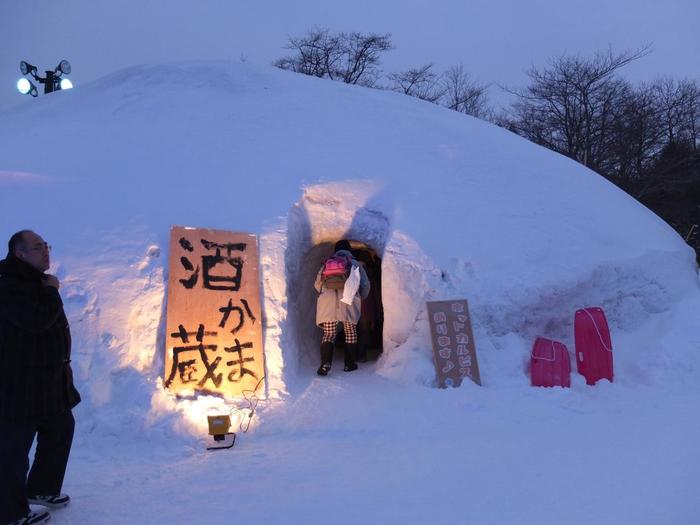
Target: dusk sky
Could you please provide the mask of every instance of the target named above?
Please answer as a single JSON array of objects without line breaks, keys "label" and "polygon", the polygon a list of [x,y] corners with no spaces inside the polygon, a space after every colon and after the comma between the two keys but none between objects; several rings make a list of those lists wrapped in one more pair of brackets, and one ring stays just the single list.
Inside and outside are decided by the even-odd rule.
[{"label": "dusk sky", "polygon": [[669,0],[665,2],[646,0],[471,0],[356,0],[350,3],[319,0],[276,1],[174,0],[60,0],[1,0],[0,5],[0,34],[4,36],[0,54],[0,110],[30,101],[15,90],[19,60],[26,60],[42,70],[54,68],[61,59],[68,59],[74,68],[71,77],[76,87],[129,65],[199,59],[228,59],[267,64],[284,55],[287,35],[299,35],[316,26],[332,30],[391,33],[395,49],[385,55],[382,66],[385,73],[433,62],[439,70],[461,62],[474,79],[491,86],[489,96],[494,105],[507,99],[497,85],[525,86],[528,66],[543,66],[549,57],[566,53],[586,55],[611,47],[615,52],[651,45],[652,53],[622,70],[623,76],[634,81],[652,80],[659,76],[700,79],[700,37],[696,26],[700,16],[700,0]]}]

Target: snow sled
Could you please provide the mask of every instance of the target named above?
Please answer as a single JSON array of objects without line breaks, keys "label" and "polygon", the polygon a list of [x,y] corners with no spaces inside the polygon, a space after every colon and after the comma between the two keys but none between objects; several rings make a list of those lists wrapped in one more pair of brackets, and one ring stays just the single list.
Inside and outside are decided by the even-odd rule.
[{"label": "snow sled", "polygon": [[563,343],[540,337],[535,340],[531,354],[531,365],[530,370],[532,386],[552,387],[556,386],[565,387],[570,387],[570,380],[571,366],[569,354],[567,348]]},{"label": "snow sled", "polygon": [[575,314],[575,337],[576,359],[578,373],[584,376],[588,385],[593,385],[599,380],[604,378],[613,381],[613,365],[612,344],[608,324],[603,310],[598,307],[578,309]]}]

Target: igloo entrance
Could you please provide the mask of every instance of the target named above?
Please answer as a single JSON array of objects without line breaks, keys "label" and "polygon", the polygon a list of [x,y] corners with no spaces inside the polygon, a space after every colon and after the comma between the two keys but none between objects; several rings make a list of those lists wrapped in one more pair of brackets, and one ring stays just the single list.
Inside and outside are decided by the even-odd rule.
[{"label": "igloo entrance", "polygon": [[[299,350],[299,369],[309,372],[318,366],[321,332],[315,323],[317,293],[314,288],[314,281],[318,271],[323,263],[333,252],[334,242],[322,242],[312,247],[302,258],[296,282],[294,283],[293,304],[295,315],[297,342]],[[360,361],[372,361],[378,358],[383,348],[383,311],[381,295],[381,260],[375,250],[361,241],[350,240],[353,255],[364,267],[370,282],[371,289],[368,297],[362,302],[362,315],[358,325],[359,353]],[[343,367],[338,363],[342,362],[344,347],[344,335],[341,329],[336,338],[334,357],[334,368]]]},{"label": "igloo entrance", "polygon": [[[356,259],[365,265],[371,275],[371,300],[364,305],[366,314],[359,327],[363,343],[367,348],[368,368],[376,368],[372,361],[380,356],[384,359],[388,350],[385,331],[389,325],[395,326],[394,313],[383,311],[382,281],[388,278],[391,283],[388,289],[396,288],[392,278],[396,268],[395,255],[385,253],[388,240],[394,235],[386,209],[389,205],[381,192],[370,181],[347,181],[319,184],[305,188],[302,197],[290,210],[285,231],[282,237],[271,235],[264,243],[270,248],[264,264],[271,268],[283,260],[284,270],[284,289],[272,276],[265,283],[268,321],[266,333],[266,368],[271,392],[296,394],[303,391],[315,377],[320,361],[321,330],[316,326],[316,306],[318,294],[314,288],[314,280],[323,263],[333,252],[335,243],[341,239],[349,240]],[[343,370],[343,337],[337,337],[338,348],[334,355],[334,371]],[[390,271],[386,272],[387,256],[390,263]]]}]

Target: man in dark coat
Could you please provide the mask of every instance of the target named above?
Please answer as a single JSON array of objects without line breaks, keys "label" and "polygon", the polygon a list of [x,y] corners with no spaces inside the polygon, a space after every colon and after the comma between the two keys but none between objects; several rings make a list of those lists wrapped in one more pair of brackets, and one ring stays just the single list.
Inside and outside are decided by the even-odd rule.
[{"label": "man in dark coat", "polygon": [[[80,396],[74,387],[70,361],[71,342],[69,328],[58,289],[59,281],[55,276],[46,274],[50,264],[48,244],[35,232],[24,230],[11,237],[7,256],[0,265],[0,525],[10,523],[31,524],[45,522],[51,517],[47,511],[30,512],[29,503],[55,508],[67,505],[70,498],[61,491],[74,431],[72,408],[80,402]],[[37,446],[32,467],[29,471],[29,451],[36,436]]]}]

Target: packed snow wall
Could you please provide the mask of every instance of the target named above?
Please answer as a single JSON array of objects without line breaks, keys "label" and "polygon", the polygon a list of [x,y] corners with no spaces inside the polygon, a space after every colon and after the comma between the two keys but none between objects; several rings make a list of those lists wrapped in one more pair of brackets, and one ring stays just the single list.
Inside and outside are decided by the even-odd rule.
[{"label": "packed snow wall", "polygon": [[382,286],[382,301],[384,310],[383,343],[384,353],[376,367],[380,371],[394,349],[407,340],[422,312],[426,295],[431,290],[430,279],[439,280],[440,272],[410,238],[392,228],[391,219],[393,213],[390,200],[384,198],[381,189],[367,180],[317,184],[305,188],[301,198],[289,211],[285,233],[278,229],[261,236],[263,291],[266,315],[266,354],[268,389],[271,397],[302,390],[311,379],[318,364],[320,332],[315,323],[317,294],[312,285],[323,260],[333,251],[334,242],[343,238],[355,241],[374,251],[381,260]]}]

